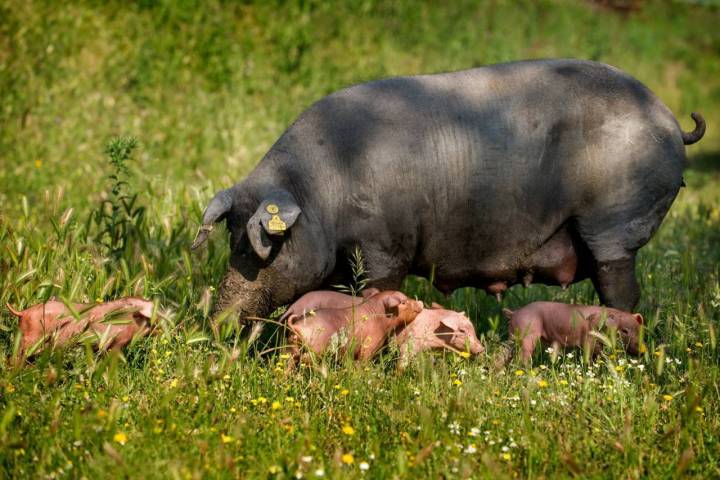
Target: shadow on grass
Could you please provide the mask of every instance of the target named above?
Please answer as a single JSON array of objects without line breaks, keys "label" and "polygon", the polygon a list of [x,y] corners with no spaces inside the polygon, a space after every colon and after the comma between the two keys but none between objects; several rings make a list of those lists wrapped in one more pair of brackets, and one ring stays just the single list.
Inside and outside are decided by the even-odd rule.
[{"label": "shadow on grass", "polygon": [[688,157],[687,165],[687,169],[690,170],[701,173],[711,173],[720,172],[720,151],[715,151],[711,152],[702,152],[696,155],[692,155]]}]

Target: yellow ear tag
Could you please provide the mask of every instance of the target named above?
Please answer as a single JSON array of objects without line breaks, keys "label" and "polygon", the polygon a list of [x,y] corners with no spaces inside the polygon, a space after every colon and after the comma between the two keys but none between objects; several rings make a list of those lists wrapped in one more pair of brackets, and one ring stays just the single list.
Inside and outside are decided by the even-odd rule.
[{"label": "yellow ear tag", "polygon": [[268,227],[273,231],[279,231],[281,232],[286,230],[287,228],[286,224],[282,221],[278,215],[273,215],[269,222],[268,223]]},{"label": "yellow ear tag", "polygon": [[266,211],[271,214],[277,214],[279,211],[279,209],[277,205],[274,204],[270,204],[266,206]]}]

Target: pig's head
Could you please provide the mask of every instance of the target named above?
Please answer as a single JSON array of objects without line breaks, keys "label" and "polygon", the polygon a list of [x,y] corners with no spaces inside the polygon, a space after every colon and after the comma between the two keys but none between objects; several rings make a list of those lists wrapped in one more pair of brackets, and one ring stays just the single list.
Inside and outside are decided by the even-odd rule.
[{"label": "pig's head", "polygon": [[607,309],[606,315],[606,326],[616,329],[617,333],[621,340],[626,351],[632,355],[639,355],[639,341],[640,329],[644,322],[642,315],[638,313],[630,313],[614,309]]},{"label": "pig's head", "polygon": [[274,187],[259,187],[246,181],[216,194],[204,212],[203,223],[193,244],[194,249],[204,242],[216,222],[225,220],[230,233],[231,256],[228,269],[219,287],[214,309],[215,314],[227,311],[237,315],[241,321],[248,317],[263,317],[268,315],[277,307],[290,302],[298,295],[318,287],[334,267],[335,251],[326,240],[326,233],[317,216],[311,211],[305,211],[296,197],[285,189]]},{"label": "pig's head", "polygon": [[460,351],[467,351],[474,356],[484,352],[484,348],[476,335],[474,327],[468,318],[463,313],[453,312],[440,318],[440,325],[435,333],[447,344],[454,349]]}]

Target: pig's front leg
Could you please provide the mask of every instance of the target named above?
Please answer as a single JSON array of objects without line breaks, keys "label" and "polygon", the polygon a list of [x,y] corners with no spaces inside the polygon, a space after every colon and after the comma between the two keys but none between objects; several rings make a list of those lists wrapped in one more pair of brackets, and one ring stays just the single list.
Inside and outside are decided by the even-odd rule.
[{"label": "pig's front leg", "polygon": [[535,349],[537,344],[541,337],[539,334],[530,333],[522,338],[520,347],[521,351],[521,358],[523,362],[526,366],[530,364]]}]

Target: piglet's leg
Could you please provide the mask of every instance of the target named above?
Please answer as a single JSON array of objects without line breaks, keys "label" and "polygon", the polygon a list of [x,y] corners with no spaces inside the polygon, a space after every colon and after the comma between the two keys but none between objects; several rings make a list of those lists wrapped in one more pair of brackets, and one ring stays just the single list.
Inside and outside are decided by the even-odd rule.
[{"label": "piglet's leg", "polygon": [[520,348],[521,350],[521,357],[524,364],[529,364],[532,358],[537,343],[540,339],[540,335],[534,334],[528,334],[522,339]]}]

